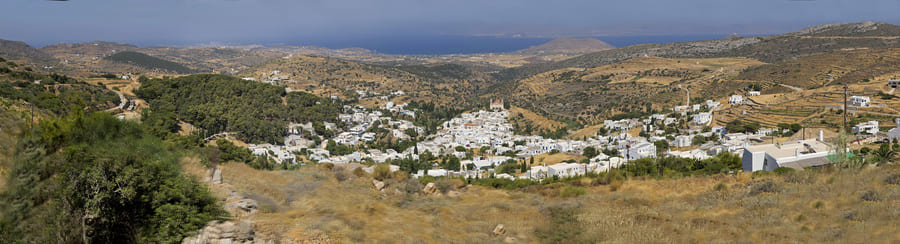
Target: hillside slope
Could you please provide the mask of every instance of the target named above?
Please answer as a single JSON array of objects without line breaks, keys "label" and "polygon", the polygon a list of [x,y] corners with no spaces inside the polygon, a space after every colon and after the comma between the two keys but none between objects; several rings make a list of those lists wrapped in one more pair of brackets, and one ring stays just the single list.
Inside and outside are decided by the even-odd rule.
[{"label": "hillside slope", "polygon": [[395,91],[405,91],[408,101],[426,101],[444,105],[460,106],[468,103],[478,89],[486,87],[491,77],[484,73],[493,68],[459,64],[446,64],[403,66],[379,66],[332,58],[316,56],[295,55],[291,57],[275,59],[240,73],[240,76],[253,78],[260,81],[277,80],[282,84],[295,90],[307,91],[322,96],[337,96],[347,99],[355,99],[358,95],[353,91],[372,92],[385,95]]},{"label": "hillside slope", "polygon": [[660,44],[642,44],[588,54],[565,60],[556,62],[526,65],[505,70],[498,75],[503,80],[514,80],[552,70],[571,67],[588,68],[614,63],[622,60],[644,56],[653,56],[669,58],[747,57],[766,62],[773,62],[793,57],[817,54],[849,48],[855,48],[866,47],[870,48],[893,47],[900,47],[900,27],[885,23],[869,22],[844,24],[830,24],[813,27],[802,31],[773,36],[736,38]]},{"label": "hillside slope", "polygon": [[669,109],[685,103],[685,94],[683,87],[691,90],[692,103],[696,104],[709,99],[715,100],[747,87],[748,82],[734,79],[743,69],[764,64],[756,60],[743,58],[679,59],[672,59],[653,57],[641,57],[589,69],[577,68],[568,68],[555,70],[528,77],[515,82],[505,82],[492,86],[484,96],[504,98],[516,105],[557,120],[574,120],[587,124],[599,122],[614,115],[638,111],[668,113]]},{"label": "hillside slope", "polygon": [[0,57],[5,59],[23,63],[29,62],[42,63],[55,63],[56,61],[54,57],[23,42],[19,41],[13,41],[0,39]]},{"label": "hillside slope", "polygon": [[105,57],[104,60],[121,64],[133,65],[145,69],[158,72],[170,72],[183,74],[192,73],[191,69],[180,64],[165,60],[141,53],[128,51],[123,52],[118,52],[112,55]]}]

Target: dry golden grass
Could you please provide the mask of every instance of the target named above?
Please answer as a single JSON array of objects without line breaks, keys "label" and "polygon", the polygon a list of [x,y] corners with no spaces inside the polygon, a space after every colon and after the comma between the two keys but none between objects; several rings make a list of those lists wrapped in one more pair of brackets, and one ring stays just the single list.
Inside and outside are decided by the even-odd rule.
[{"label": "dry golden grass", "polygon": [[[510,117],[517,117],[520,113],[526,121],[531,121],[533,125],[540,129],[552,131],[565,126],[563,123],[537,114],[529,110],[514,106],[512,106],[509,110]],[[519,123],[524,123],[523,121]]]},{"label": "dry golden grass", "polygon": [[581,129],[577,130],[572,133],[570,133],[567,137],[571,139],[581,139],[585,137],[593,137],[600,129],[604,128],[604,124],[596,124],[598,125],[593,125],[587,126]]},{"label": "dry golden grass", "polygon": [[[471,186],[459,189],[462,193],[460,197],[426,196],[420,193],[422,185],[402,178],[386,179],[387,187],[383,192],[375,191],[368,176],[356,177],[338,165],[332,171],[324,167],[307,167],[294,171],[258,171],[239,164],[223,164],[223,179],[233,190],[260,201],[262,212],[253,217],[258,235],[281,236],[297,241],[328,239],[337,242],[371,242],[380,243],[435,242],[468,243],[500,242],[509,236],[522,243],[554,242],[554,238],[565,237],[562,241],[572,243],[747,242],[796,242],[811,243],[860,241],[884,243],[900,239],[900,233],[896,232],[900,218],[900,185],[887,183],[888,176],[900,177],[900,166],[892,165],[858,170],[797,172],[783,176],[739,174],[663,180],[632,178],[614,190],[605,185],[593,186],[588,179],[510,191]],[[564,198],[558,192],[569,186],[583,187],[588,191],[586,195]],[[191,174],[205,174],[199,162],[187,160],[185,171]],[[499,237],[491,236],[491,230],[498,224],[506,225],[507,235]]]},{"label": "dry golden grass", "polygon": [[547,165],[553,165],[568,160],[573,160],[578,161],[584,157],[580,155],[573,155],[565,153],[560,153],[550,154],[547,153],[534,156],[535,160],[533,166],[538,166],[546,164]]}]

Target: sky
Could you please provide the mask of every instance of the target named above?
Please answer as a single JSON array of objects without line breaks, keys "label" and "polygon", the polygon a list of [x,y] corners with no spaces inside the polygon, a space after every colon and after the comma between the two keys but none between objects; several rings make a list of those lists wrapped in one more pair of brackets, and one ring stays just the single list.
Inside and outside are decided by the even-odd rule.
[{"label": "sky", "polygon": [[3,0],[0,16],[0,39],[24,41],[35,46],[98,40],[130,42],[142,45],[154,45],[223,42],[250,44],[291,43],[360,40],[386,40],[409,37],[452,35],[467,36],[516,36],[550,38],[561,36],[620,36],[710,34],[773,34],[790,32],[814,25],[837,22],[881,21],[900,25],[900,0],[845,1],[839,0],[621,0],[614,1],[550,0],[215,0],[81,0],[59,1],[31,0]]}]

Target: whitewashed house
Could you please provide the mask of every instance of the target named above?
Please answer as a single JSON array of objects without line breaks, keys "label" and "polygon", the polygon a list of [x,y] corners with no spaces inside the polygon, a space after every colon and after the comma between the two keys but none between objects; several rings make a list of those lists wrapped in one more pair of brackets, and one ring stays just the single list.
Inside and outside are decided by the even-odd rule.
[{"label": "whitewashed house", "polygon": [[629,160],[634,160],[644,158],[651,158],[656,156],[656,146],[652,143],[646,142],[637,143],[632,145],[623,152],[626,159]]},{"label": "whitewashed house", "polygon": [[868,107],[871,101],[869,97],[865,96],[850,96],[852,97],[848,98],[848,103],[849,101],[850,105],[862,107]]},{"label": "whitewashed house", "polygon": [[693,121],[691,121],[695,124],[701,125],[705,125],[709,123],[712,119],[712,117],[711,113],[707,112],[702,112],[704,113],[700,113],[693,115]]},{"label": "whitewashed house", "polygon": [[865,122],[855,125],[852,129],[853,133],[858,133],[877,134],[879,131],[879,123],[876,119],[871,121]]},{"label": "whitewashed house", "polygon": [[898,125],[896,127],[891,129],[887,132],[889,141],[900,140],[900,118],[896,118],[894,122]]},{"label": "whitewashed house", "polygon": [[675,137],[674,143],[673,143],[675,147],[686,147],[692,145],[693,135],[680,135]]},{"label": "whitewashed house", "polygon": [[742,167],[745,172],[750,172],[763,170],[767,171],[771,171],[779,167],[789,167],[799,169],[824,165],[832,163],[826,156],[835,153],[822,141],[821,135],[819,138],[800,141],[792,143],[778,144],[765,144],[745,147],[743,151],[742,162]]},{"label": "whitewashed house", "polygon": [[732,104],[739,104],[743,102],[743,97],[739,95],[732,95],[729,99],[729,103]]}]

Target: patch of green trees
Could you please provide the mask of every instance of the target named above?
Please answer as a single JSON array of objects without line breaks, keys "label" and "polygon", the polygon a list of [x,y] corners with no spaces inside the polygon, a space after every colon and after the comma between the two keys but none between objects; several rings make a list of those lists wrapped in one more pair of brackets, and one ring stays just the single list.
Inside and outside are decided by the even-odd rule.
[{"label": "patch of green trees", "polygon": [[163,140],[145,132],[139,123],[121,121],[106,113],[93,113],[85,115],[74,110],[70,115],[58,120],[43,121],[33,130],[25,133],[19,141],[14,158],[13,167],[6,177],[8,189],[0,195],[0,242],[5,243],[90,243],[94,242],[109,243],[167,243],[180,242],[185,236],[202,227],[209,221],[221,218],[224,214],[209,191],[195,180],[182,172],[179,163],[180,153],[166,146]]},{"label": "patch of green trees", "polygon": [[[290,122],[300,123],[311,122],[335,122],[340,109],[339,103],[304,92],[285,92],[284,88],[262,83],[246,81],[235,77],[221,75],[201,74],[168,79],[146,79],[135,93],[150,103],[150,110],[145,112],[143,118],[145,122],[154,125],[153,131],[158,135],[175,132],[178,128],[176,120],[184,121],[203,129],[204,135],[211,135],[223,132],[236,132],[238,138],[252,143],[281,143],[286,132],[286,125]],[[316,131],[321,134],[327,131]]]}]

